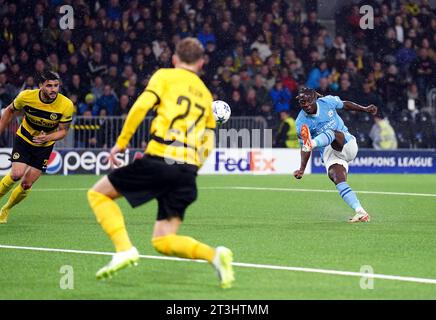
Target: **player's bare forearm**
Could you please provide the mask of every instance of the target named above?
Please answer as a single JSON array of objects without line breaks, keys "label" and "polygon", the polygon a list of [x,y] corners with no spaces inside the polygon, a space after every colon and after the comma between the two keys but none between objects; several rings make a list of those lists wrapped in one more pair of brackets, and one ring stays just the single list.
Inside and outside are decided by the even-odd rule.
[{"label": "player's bare forearm", "polygon": [[62,129],[63,130],[59,130],[46,136],[48,141],[56,141],[61,140],[66,137],[67,133],[68,135],[68,130]]},{"label": "player's bare forearm", "polygon": [[309,158],[310,160],[311,151],[307,152],[306,152],[302,150],[300,151],[301,157],[301,162],[300,167],[298,170],[294,171],[294,176],[296,179],[300,179],[303,177],[305,169],[307,165]]},{"label": "player's bare forearm", "polygon": [[372,104],[366,107],[353,102],[348,101],[344,101],[343,103],[344,107],[345,110],[352,111],[365,112],[370,113],[374,115],[377,113],[378,108],[374,105]]},{"label": "player's bare forearm", "polygon": [[12,104],[10,104],[3,112],[0,119],[0,134],[2,134],[13,118],[14,114],[14,110]]},{"label": "player's bare forearm", "polygon": [[306,167],[311,155],[311,150],[310,152],[306,152],[302,150],[300,151],[301,159],[300,170],[304,172],[306,168]]},{"label": "player's bare forearm", "polygon": [[39,144],[43,144],[47,142],[54,141],[62,140],[68,134],[70,123],[61,123],[59,126],[58,130],[52,133],[48,134],[44,133],[46,132],[41,132],[38,136],[34,137],[33,138],[33,142]]}]

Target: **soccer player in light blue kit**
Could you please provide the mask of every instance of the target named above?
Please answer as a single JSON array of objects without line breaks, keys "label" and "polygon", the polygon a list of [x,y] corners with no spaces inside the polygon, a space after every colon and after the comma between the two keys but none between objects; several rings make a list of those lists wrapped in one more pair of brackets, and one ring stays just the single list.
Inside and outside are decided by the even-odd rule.
[{"label": "soccer player in light blue kit", "polygon": [[345,126],[343,121],[337,113],[337,109],[343,109],[353,111],[366,112],[375,115],[377,112],[377,107],[373,105],[364,107],[349,101],[343,101],[337,96],[327,96],[323,97],[314,90],[309,88],[302,88],[298,94],[297,99],[302,109],[299,114],[296,121],[297,132],[299,136],[301,147],[301,162],[300,169],[294,172],[294,177],[298,179],[302,178],[313,148],[320,148],[321,156],[329,177],[335,185],[340,195],[347,204],[355,211],[355,215],[348,222],[367,222],[371,219],[368,214],[361,205],[356,195],[347,183],[348,163],[352,161],[357,155],[358,149],[356,138],[348,132],[348,128]]}]

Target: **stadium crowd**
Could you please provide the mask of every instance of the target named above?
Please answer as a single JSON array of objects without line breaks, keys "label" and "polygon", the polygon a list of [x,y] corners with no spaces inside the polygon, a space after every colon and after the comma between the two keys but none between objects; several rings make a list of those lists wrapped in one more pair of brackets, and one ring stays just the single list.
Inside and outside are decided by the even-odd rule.
[{"label": "stadium crowd", "polygon": [[[202,76],[217,99],[225,100],[232,106],[232,116],[263,116],[271,128],[276,128],[280,122],[279,112],[288,111],[295,117],[299,109],[295,101],[296,91],[303,86],[315,88],[322,94],[333,94],[364,105],[375,103],[398,129],[417,122],[426,114],[419,111],[426,106],[426,93],[436,86],[436,12],[424,1],[364,1],[375,9],[374,29],[361,29],[360,24],[359,4],[343,6],[337,10],[335,36],[319,21],[316,1],[282,0],[271,1],[267,0],[246,1],[236,0],[156,0],[152,1],[132,0],[65,1],[53,0],[0,0],[0,107],[6,107],[20,90],[38,87],[36,74],[46,68],[57,71],[62,79],[62,91],[74,102],[78,115],[125,115],[156,69],[171,66],[171,58],[176,42],[187,36],[196,36],[205,47],[206,61]],[[74,7],[74,29],[62,30],[59,25],[59,5],[69,3]],[[345,119],[351,123],[372,125],[373,120],[352,115]],[[431,129],[422,134],[425,143],[417,147],[432,147],[434,133]],[[402,145],[399,137],[399,147],[412,146],[413,131]],[[362,143],[371,146],[365,129],[360,132]]]}]

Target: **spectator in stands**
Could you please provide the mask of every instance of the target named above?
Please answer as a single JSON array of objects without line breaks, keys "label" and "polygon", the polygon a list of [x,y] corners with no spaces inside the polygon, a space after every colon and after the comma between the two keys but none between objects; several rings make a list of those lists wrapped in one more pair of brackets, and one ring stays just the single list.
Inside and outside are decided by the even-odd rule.
[{"label": "spectator in stands", "polygon": [[371,129],[369,136],[371,138],[374,149],[379,150],[390,150],[397,149],[398,144],[394,130],[390,124],[387,118],[384,118],[382,114],[379,113],[378,115],[374,116],[374,124]]},{"label": "spectator in stands", "polygon": [[79,103],[84,101],[85,96],[87,92],[87,89],[83,83],[79,74],[73,74],[72,77],[71,84],[69,85],[69,89],[68,94],[70,95],[74,94],[78,97],[78,101]]},{"label": "spectator in stands", "polygon": [[126,117],[132,105],[132,103],[128,96],[129,95],[124,94],[122,95],[121,96],[119,102],[119,106],[116,111],[116,115]]},{"label": "spectator in stands", "polygon": [[344,101],[354,101],[356,98],[356,94],[354,90],[352,89],[348,74],[345,73],[341,75],[339,91],[338,90],[337,95]]},{"label": "spectator in stands", "polygon": [[319,87],[317,90],[317,92],[323,96],[329,95],[332,94],[332,90],[330,89],[330,85],[329,78],[327,77],[323,77],[325,78],[321,78],[319,82]]},{"label": "spectator in stands", "polygon": [[80,103],[77,109],[77,115],[84,115],[86,111],[91,111],[91,113],[96,108],[97,108],[96,104],[96,100],[95,96],[91,93],[88,93],[85,97],[85,101],[84,103]]},{"label": "spectator in stands", "polygon": [[245,92],[244,88],[241,83],[241,79],[239,75],[236,74],[232,76],[231,79],[230,83],[224,88],[226,95],[227,99],[232,96],[235,91],[238,91],[240,97],[244,97],[245,96]]},{"label": "spectator in stands", "polygon": [[401,73],[408,76],[409,72],[410,66],[415,60],[417,58],[416,51],[414,50],[412,41],[410,38],[406,38],[403,45],[397,52],[395,56],[396,58],[397,65],[399,68]]},{"label": "spectator in stands", "polygon": [[244,92],[247,92],[250,87],[252,87],[253,83],[253,79],[249,76],[248,70],[246,66],[242,66],[239,72],[241,84],[243,88]]},{"label": "spectator in stands", "polygon": [[[71,75],[72,74],[85,74],[86,72],[86,70],[84,66],[84,63],[79,63],[79,56],[76,54],[74,54],[70,56],[68,63],[68,69]],[[38,60],[42,63],[44,62],[42,60]],[[41,67],[44,68],[44,66]],[[37,69],[36,66],[35,69]]]},{"label": "spectator in stands", "polygon": [[254,83],[252,88],[256,91],[256,96],[258,101],[260,105],[269,104],[271,104],[271,99],[268,91],[265,85],[265,82],[262,76],[258,74],[258,75],[255,76]]},{"label": "spectator in stands", "polygon": [[21,71],[20,73],[20,65],[17,63],[13,63],[9,69],[9,71],[7,74],[10,85],[11,84],[15,87],[19,87],[24,81],[25,79],[24,75]]},{"label": "spectator in stands", "polygon": [[199,32],[197,37],[203,46],[205,48],[208,42],[213,43],[213,45],[216,41],[216,38],[210,25],[211,24],[205,23],[203,26],[203,27],[202,31]]},{"label": "spectator in stands", "polygon": [[4,107],[10,104],[14,98],[16,96],[17,92],[16,88],[11,84],[8,81],[7,75],[4,73],[0,73],[0,100],[2,107]]},{"label": "spectator in stands", "polygon": [[56,18],[51,18],[48,25],[44,30],[41,37],[45,46],[46,46],[49,52],[55,50],[57,45],[57,42],[60,38],[60,30],[58,27],[58,22]]},{"label": "spectator in stands", "polygon": [[414,105],[419,109],[423,108],[424,106],[423,100],[424,102],[426,97],[421,97],[419,94],[418,88],[416,84],[417,83],[410,83],[407,87],[406,93],[404,97],[404,101],[414,100]]},{"label": "spectator in stands", "polygon": [[420,96],[425,97],[427,89],[431,81],[435,79],[434,74],[436,72],[435,63],[429,58],[428,53],[428,49],[422,47],[419,51],[418,57],[412,67],[413,73],[417,83],[418,89]]},{"label": "spectator in stands", "polygon": [[298,148],[300,147],[298,138],[296,130],[295,120],[290,116],[289,111],[281,111],[280,114],[281,123],[280,123],[277,134],[276,134],[274,143],[274,147],[279,148]]},{"label": "spectator in stands", "polygon": [[367,54],[365,54],[365,47],[361,45],[360,45],[356,47],[355,52],[351,57],[351,60],[354,64],[358,72],[367,72],[370,70],[371,66],[370,61]]},{"label": "spectator in stands", "polygon": [[263,63],[266,59],[268,57],[272,54],[271,50],[268,44],[265,40],[265,39],[264,35],[260,34],[257,38],[255,42],[254,41],[250,47],[251,50],[255,49],[258,51],[260,59],[261,59]]},{"label": "spectator in stands", "polygon": [[119,2],[119,0],[110,0],[107,8],[106,13],[109,19],[114,20],[118,20],[121,18],[121,14],[122,14]]},{"label": "spectator in stands", "polygon": [[92,60],[88,62],[88,69],[89,75],[91,78],[95,78],[96,76],[100,76],[104,75],[107,71],[107,67],[105,63],[103,62],[102,57],[102,53],[99,51],[95,51],[92,56]]},{"label": "spectator in stands", "polygon": [[307,21],[303,24],[303,26],[309,29],[309,33],[314,36],[315,34],[316,36],[321,28],[321,26],[317,20],[317,13],[314,11],[308,13],[308,17]]},{"label": "spectator in stands", "polygon": [[355,98],[355,101],[361,105],[367,106],[372,104],[378,107],[380,111],[382,104],[381,99],[379,95],[373,90],[371,88],[371,81],[367,79],[365,79],[363,83],[361,88],[362,92],[361,94],[357,94]]},{"label": "spectator in stands", "polygon": [[225,98],[225,93],[223,89],[222,89],[220,76],[217,74],[215,74],[212,79],[211,84],[209,87],[209,88],[212,93],[214,97],[214,100],[224,100]]},{"label": "spectator in stands", "polygon": [[106,109],[108,115],[115,115],[116,109],[118,104],[118,100],[112,89],[113,88],[109,85],[105,85],[103,95],[97,100],[96,105],[92,112],[93,115],[97,115],[100,114],[100,110],[102,109]]},{"label": "spectator in stands", "polygon": [[394,25],[396,36],[396,40],[401,43],[405,42],[404,41],[405,35],[403,24],[403,19],[401,15],[397,15],[396,17],[395,15],[395,27]]},{"label": "spectator in stands", "polygon": [[404,88],[403,81],[399,76],[397,67],[394,65],[390,65],[387,72],[383,78],[379,80],[379,86],[384,97],[384,104],[386,107],[386,111],[391,115],[397,113],[401,108],[401,104],[399,100],[402,96]]},{"label": "spectator in stands", "polygon": [[288,69],[286,68],[282,68],[281,71],[280,75],[280,79],[285,87],[291,92],[294,93],[296,92],[298,87],[298,83],[296,81],[289,73]]},{"label": "spectator in stands", "polygon": [[273,112],[272,104],[266,103],[261,105],[259,113],[259,116],[264,118],[266,120],[267,126],[268,128],[273,129],[275,130],[277,125],[278,119],[277,115]]},{"label": "spectator in stands", "polygon": [[96,77],[95,77],[91,84],[91,93],[96,97],[94,98],[98,99],[103,95],[104,89],[104,83],[102,77],[98,76]]},{"label": "spectator in stands", "polygon": [[330,70],[328,70],[326,61],[320,61],[319,64],[310,71],[308,79],[306,83],[306,87],[312,88],[314,89],[318,89],[320,85],[319,82],[321,78],[328,77],[330,74]]},{"label": "spectator in stands", "polygon": [[249,88],[247,92],[245,99],[245,103],[246,107],[245,114],[247,116],[255,116],[259,114],[259,106],[258,101],[256,96],[256,92],[253,88]]},{"label": "spectator in stands", "polygon": [[28,76],[23,84],[19,90],[20,92],[24,90],[31,90],[38,89],[39,87],[36,83],[34,77],[32,76]]},{"label": "spectator in stands", "polygon": [[262,65],[260,69],[260,74],[263,79],[265,85],[268,90],[272,90],[270,89],[275,85],[276,81],[276,79],[274,76],[274,75],[268,66],[269,65]]},{"label": "spectator in stands", "polygon": [[238,90],[234,90],[231,94],[230,98],[227,100],[232,107],[232,115],[235,116],[245,116],[245,110],[242,99],[241,92]]}]

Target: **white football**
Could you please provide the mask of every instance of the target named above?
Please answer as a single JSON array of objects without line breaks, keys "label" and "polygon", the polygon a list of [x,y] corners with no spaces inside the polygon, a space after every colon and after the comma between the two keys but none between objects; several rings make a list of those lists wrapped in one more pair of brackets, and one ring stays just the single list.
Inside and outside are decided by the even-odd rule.
[{"label": "white football", "polygon": [[217,101],[213,101],[212,108],[213,108],[213,112],[216,122],[220,125],[226,123],[229,119],[231,115],[231,109],[229,105],[225,102],[221,100],[215,100]]}]

